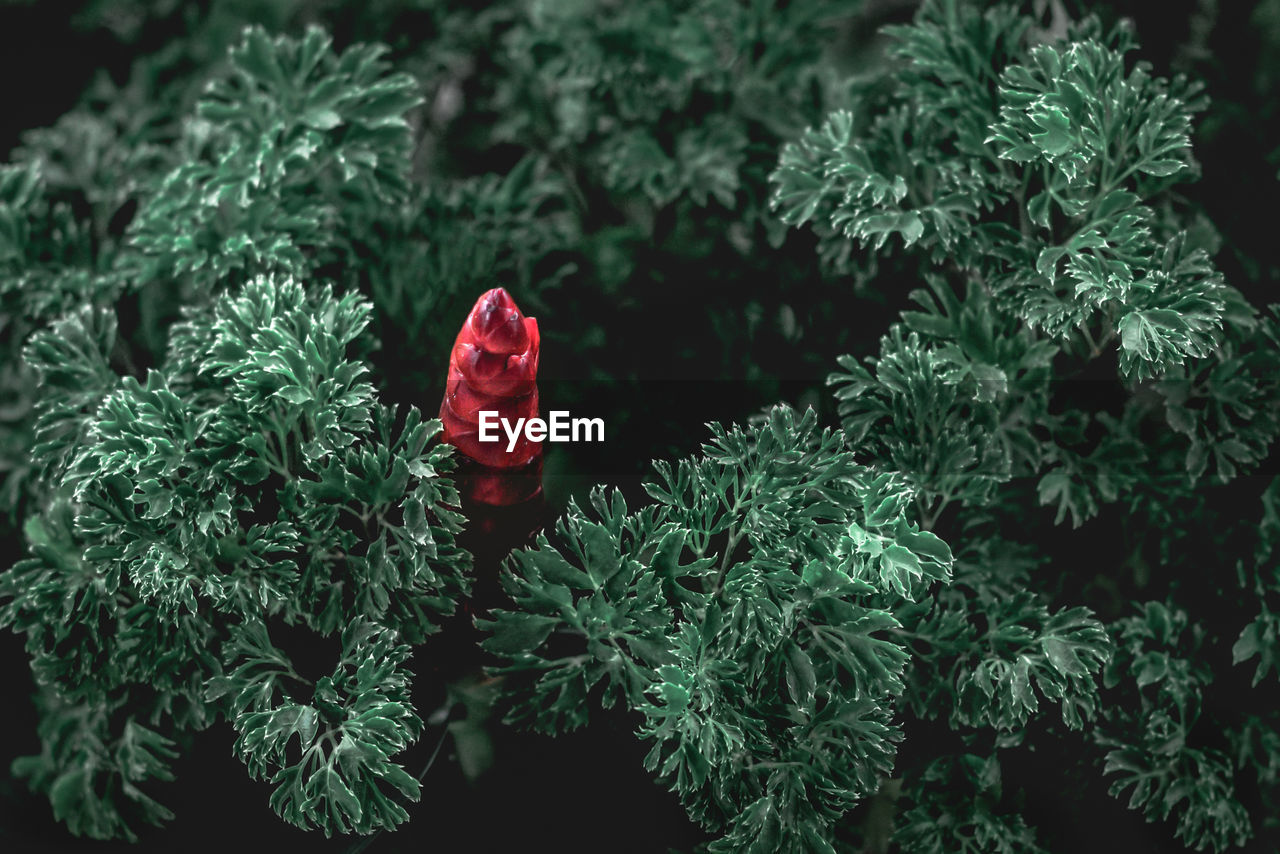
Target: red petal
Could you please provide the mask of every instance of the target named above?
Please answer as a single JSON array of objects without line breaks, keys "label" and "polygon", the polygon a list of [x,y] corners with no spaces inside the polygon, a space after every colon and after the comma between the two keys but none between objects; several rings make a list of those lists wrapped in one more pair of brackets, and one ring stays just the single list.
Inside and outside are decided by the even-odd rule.
[{"label": "red petal", "polygon": [[537,386],[527,394],[515,396],[487,394],[477,390],[456,370],[451,370],[446,392],[446,399],[453,410],[458,416],[467,421],[478,422],[480,411],[497,411],[499,418],[504,418],[514,423],[517,418],[530,418],[538,415]]},{"label": "red petal", "polygon": [[524,352],[528,346],[528,336],[519,310],[488,309],[482,312],[471,315],[470,326],[480,345],[487,352],[507,354]]},{"label": "red petal", "polygon": [[[442,439],[454,445],[463,455],[506,475],[540,457],[541,443],[527,441],[523,427],[511,452],[506,451],[509,440],[505,430],[497,427],[498,441],[479,442],[478,413],[491,411],[510,425],[538,416],[536,377],[539,358],[540,336],[536,320],[524,316],[504,288],[495,288],[480,296],[455,340],[440,416],[444,426]],[[492,473],[484,479],[473,481],[468,493],[471,498],[497,504],[515,503],[499,499],[517,494],[528,497],[530,486],[502,487],[498,473]]]}]

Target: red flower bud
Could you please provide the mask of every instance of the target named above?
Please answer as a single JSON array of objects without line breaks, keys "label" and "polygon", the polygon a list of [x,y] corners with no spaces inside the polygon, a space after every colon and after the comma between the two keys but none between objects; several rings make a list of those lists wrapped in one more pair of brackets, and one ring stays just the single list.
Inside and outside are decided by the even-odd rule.
[{"label": "red flower bud", "polygon": [[[497,434],[497,442],[479,442],[480,411],[494,412],[511,425],[538,416],[537,371],[540,339],[536,320],[524,316],[504,288],[495,288],[480,296],[457,336],[451,354],[445,394],[440,411],[444,441],[454,445],[462,455],[490,469],[508,470],[540,463],[541,443],[527,440],[522,429],[513,450],[507,451],[509,440],[504,429],[490,426],[490,435]],[[478,472],[463,480],[477,486],[468,497],[484,503],[503,505],[527,499],[530,495],[529,478],[511,477],[511,489],[504,488],[503,471]]]}]

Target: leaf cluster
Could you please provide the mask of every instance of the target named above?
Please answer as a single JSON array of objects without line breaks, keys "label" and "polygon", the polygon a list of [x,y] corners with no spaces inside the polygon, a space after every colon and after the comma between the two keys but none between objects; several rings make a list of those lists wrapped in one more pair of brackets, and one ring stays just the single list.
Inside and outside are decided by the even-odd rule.
[{"label": "leaf cluster", "polygon": [[1122,375],[1142,379],[1210,353],[1222,329],[1225,287],[1201,246],[1189,241],[1175,219],[1153,207],[1172,184],[1194,172],[1188,132],[1192,111],[1200,106],[1197,88],[1181,79],[1169,82],[1154,77],[1142,62],[1126,71],[1125,54],[1134,44],[1124,29],[1102,38],[1088,22],[1059,42],[1041,40],[1016,4],[1000,4],[982,12],[966,3],[927,3],[912,26],[888,29],[905,65],[885,103],[877,103],[862,124],[851,111],[835,112],[824,125],[784,148],[774,179],[774,206],[789,225],[820,219],[835,233],[881,251],[891,235],[936,263],[946,258],[993,293],[1005,310],[1057,340],[1101,328],[1103,337],[1119,336]]},{"label": "leaf cluster", "polygon": [[952,557],[945,543],[908,520],[912,490],[898,478],[856,465],[839,432],[818,429],[816,414],[778,407],[752,429],[711,427],[713,437],[699,456],[656,465],[646,489],[656,503],[632,511],[619,493],[593,492],[593,515],[572,506],[551,538],[541,535],[535,548],[513,553],[503,582],[516,607],[493,610],[484,647],[502,657],[512,705],[508,720],[552,733],[585,724],[589,702],[596,697],[607,708],[620,703],[642,718],[636,734],[652,744],[645,765],[679,796],[693,818],[721,835],[713,851],[830,851],[831,826],[890,773],[900,731],[892,720],[909,654],[892,632],[900,626],[887,603],[919,600],[935,583],[949,580]]},{"label": "leaf cluster", "polygon": [[[911,25],[888,28],[900,66],[859,89],[857,101],[782,149],[772,204],[786,223],[813,227],[823,257],[851,260],[858,245],[879,265],[924,280],[871,359],[842,358],[832,377],[844,431],[871,468],[900,474],[918,489],[918,518],[958,545],[953,584],[894,612],[911,642],[906,697],[917,714],[961,730],[985,725],[1006,733],[1001,747],[1030,738],[1026,724],[1045,699],[1061,703],[1063,722],[1109,748],[1103,773],[1119,773],[1110,790],[1194,848],[1220,850],[1251,838],[1254,823],[1237,796],[1236,772],[1252,768],[1268,801],[1273,798],[1274,746],[1262,733],[1271,717],[1258,709],[1227,720],[1201,714],[1201,698],[1213,675],[1194,615],[1219,605],[1223,591],[1179,580],[1182,569],[1201,574],[1185,547],[1204,539],[1230,555],[1237,529],[1210,530],[1208,487],[1258,470],[1275,442],[1280,401],[1275,311],[1259,312],[1213,268],[1217,238],[1175,189],[1199,173],[1190,149],[1191,117],[1205,106],[1197,84],[1157,78],[1147,64],[1125,60],[1135,43],[1125,25],[1106,32],[1093,18],[1073,21],[1041,4],[939,2],[924,3]],[[1081,527],[1112,505],[1123,535],[1114,559],[1076,580],[1040,570],[1048,560],[1009,538],[1014,529],[1034,538],[1049,526],[1034,510],[1035,501],[1055,509],[1052,525]],[[1273,526],[1264,521],[1255,560],[1240,562],[1241,585],[1261,606],[1232,651],[1237,664],[1256,658],[1255,685],[1270,673]],[[1104,625],[1081,606],[1052,607],[1083,584],[1110,591],[1117,605],[1153,580],[1170,593],[1169,603],[1147,602],[1141,615]],[[909,797],[927,774],[907,769]],[[1213,600],[1175,601],[1204,589]],[[1263,520],[1275,516],[1268,490]]]},{"label": "leaf cluster", "polygon": [[[33,555],[0,576],[0,621],[25,635],[34,673],[66,721],[54,730],[55,711],[45,711],[46,767],[24,772],[53,795],[64,777],[83,775],[100,757],[60,754],[60,743],[102,723],[76,709],[132,700],[124,728],[101,738],[104,751],[115,750],[134,720],[200,729],[225,713],[242,733],[238,750],[254,774],[277,764],[275,809],[290,822],[332,830],[367,831],[404,820],[403,809],[386,803],[375,782],[391,782],[404,793],[403,771],[388,759],[416,737],[421,725],[407,702],[406,643],[420,643],[468,589],[469,556],[455,544],[462,524],[446,446],[428,444],[440,427],[411,408],[403,417],[376,401],[363,365],[344,354],[368,321],[369,303],[283,278],[261,277],[175,326],[165,370],[152,370],[144,383],[114,374],[105,363],[117,327],[106,309],[87,309],[34,336],[27,356],[41,377],[40,448],[58,488],[48,510],[26,522]],[[293,672],[288,652],[272,645],[269,627],[294,625],[321,637],[343,632],[343,659],[336,674],[311,685]],[[301,681],[325,715],[302,755],[285,757],[285,743],[245,735],[296,716],[301,704],[276,691],[263,661]],[[122,818],[78,827],[96,834],[132,833]]]},{"label": "leaf cluster", "polygon": [[[432,28],[439,34],[416,55],[431,99],[424,150],[434,172],[470,177],[505,170],[533,156],[562,182],[576,232],[567,260],[574,265],[554,303],[572,337],[584,374],[611,379],[641,373],[632,355],[647,348],[640,331],[657,316],[679,321],[682,346],[662,355],[661,371],[750,378],[765,387],[760,403],[772,403],[767,391],[774,378],[763,354],[777,352],[819,368],[827,356],[793,346],[805,336],[818,343],[850,334],[829,312],[838,291],[816,300],[808,284],[811,264],[796,264],[797,254],[779,251],[788,235],[768,210],[768,179],[779,144],[847,99],[850,32],[867,9],[859,2],[742,3],[737,0],[541,3],[508,0],[483,6],[443,2],[433,8]],[[685,286],[691,264],[703,271],[700,300],[688,301]],[[598,319],[607,312],[619,318],[606,328]]]},{"label": "leaf cluster", "polygon": [[1190,848],[1221,850],[1230,845],[1243,845],[1252,835],[1250,817],[1236,796],[1237,778],[1232,756],[1220,749],[1202,744],[1195,729],[1202,716],[1202,696],[1214,677],[1201,652],[1204,631],[1190,621],[1186,612],[1155,601],[1146,603],[1139,614],[1117,621],[1112,627],[1119,651],[1104,677],[1108,689],[1124,684],[1125,689],[1139,695],[1137,702],[1110,704],[1106,724],[1097,731],[1097,742],[1108,749],[1102,773],[1115,775],[1109,791],[1116,796],[1128,795],[1128,805],[1154,818],[1174,821],[1176,836]]},{"label": "leaf cluster", "polygon": [[[133,838],[140,823],[160,823],[172,816],[152,796],[188,734],[225,717],[238,731],[237,752],[251,772],[274,783],[273,807],[288,822],[325,831],[366,833],[403,822],[419,788],[395,760],[423,728],[408,698],[407,651],[434,631],[469,589],[470,556],[456,544],[463,522],[438,421],[378,402],[364,359],[373,306],[356,292],[314,282],[349,262],[360,234],[407,204],[411,137],[406,114],[420,101],[413,78],[391,72],[378,46],[355,45],[338,54],[319,28],[292,39],[248,28],[176,134],[116,110],[74,113],[51,130],[35,134],[0,176],[0,227],[10,350],[21,351],[4,369],[24,402],[6,446],[20,477],[5,486],[31,503],[23,527],[30,555],[0,574],[0,624],[23,635],[40,691],[42,753],[14,765],[76,833]],[[341,638],[341,658],[329,676],[313,679],[295,664],[297,634]],[[129,316],[142,320],[132,335],[121,327]],[[129,176],[116,184],[105,177],[119,168]]]},{"label": "leaf cluster", "polygon": [[899,820],[893,836],[903,849],[924,854],[1042,854],[1049,849],[1040,844],[1034,831],[1021,816],[1001,810],[1002,785],[1000,764],[994,756],[984,757],[973,754],[940,757],[926,767],[916,785],[912,787],[911,802]]},{"label": "leaf cluster", "polygon": [[[933,2],[924,4],[912,26],[888,28],[903,66],[886,87],[867,87],[863,102],[782,148],[772,204],[787,224],[814,223],[824,242],[856,242],[922,276],[930,286],[910,294],[925,310],[909,312],[882,343],[875,376],[846,356],[836,376],[846,430],[864,436],[874,424],[886,429],[867,447],[921,484],[938,511],[953,499],[972,506],[989,501],[991,485],[1035,475],[1039,499],[1078,526],[1153,474],[1232,477],[1259,463],[1277,434],[1276,341],[1273,318],[1260,314],[1215,271],[1209,255],[1215,245],[1180,207],[1172,187],[1197,174],[1188,139],[1190,116],[1203,105],[1195,84],[1154,78],[1146,65],[1124,61],[1133,39],[1123,27],[1105,35],[1094,20],[1073,23],[1059,41],[1014,3],[980,10],[969,3]],[[1090,361],[1116,357],[1113,385],[1120,409],[1080,405]]]}]

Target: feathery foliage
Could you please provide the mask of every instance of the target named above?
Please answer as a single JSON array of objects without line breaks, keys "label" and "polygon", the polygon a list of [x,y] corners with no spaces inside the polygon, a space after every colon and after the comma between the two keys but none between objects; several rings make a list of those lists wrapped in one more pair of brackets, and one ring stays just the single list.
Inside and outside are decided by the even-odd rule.
[{"label": "feathery foliage", "polygon": [[[783,150],[775,177],[774,205],[788,224],[815,223],[824,242],[853,240],[919,269],[931,288],[911,293],[925,311],[903,313],[904,332],[886,337],[875,376],[846,358],[837,376],[845,426],[857,437],[891,414],[891,430],[873,439],[901,470],[929,483],[927,495],[939,508],[952,500],[980,505],[990,484],[1026,476],[1039,477],[1038,497],[1079,526],[1147,475],[1171,472],[1172,454],[1146,457],[1140,425],[1158,416],[1183,439],[1185,469],[1194,479],[1209,470],[1226,479],[1257,463],[1277,434],[1276,319],[1259,315],[1212,267],[1204,229],[1190,226],[1169,189],[1195,172],[1188,139],[1189,117],[1201,101],[1194,84],[1156,79],[1141,62],[1126,71],[1125,54],[1135,48],[1128,30],[1102,34],[1096,22],[1082,21],[1057,43],[1012,4],[981,10],[963,3],[927,3],[911,27],[889,28],[904,68],[886,94],[854,111],[840,111]],[[1059,356],[1087,361],[1103,354],[1116,341],[1117,381],[1129,392],[1121,415],[1061,407],[1064,376],[1049,369]],[[925,450],[915,442],[918,429],[945,445]],[[1150,383],[1160,397],[1136,393]]]},{"label": "feathery foliage", "polygon": [[[70,177],[43,158],[8,166],[1,182],[10,241],[5,295],[27,326],[21,364],[33,381],[27,445],[31,509],[23,526],[31,555],[0,575],[0,623],[24,635],[38,684],[43,752],[14,765],[76,834],[135,837],[139,822],[158,823],[172,816],[154,797],[185,734],[225,718],[237,729],[236,751],[251,773],[276,784],[270,804],[283,819],[303,827],[366,833],[402,822],[419,786],[395,760],[423,726],[409,700],[406,659],[468,592],[470,556],[455,542],[462,525],[447,447],[432,443],[440,423],[378,402],[363,359],[372,305],[357,294],[307,282],[351,250],[343,241],[377,207],[407,200],[408,111],[419,99],[408,75],[389,73],[376,48],[357,45],[338,55],[318,28],[295,40],[250,28],[170,149],[139,148],[137,180],[102,195],[91,161]],[[316,638],[341,636],[341,657],[330,675],[313,681],[299,674],[280,638],[300,631]],[[95,225],[130,198],[138,205],[123,240],[95,241],[58,197],[70,183],[95,205]],[[141,378],[119,327],[122,310],[139,303],[158,352]]]},{"label": "feathery foliage", "polygon": [[645,765],[681,797],[692,818],[722,834],[712,851],[830,850],[831,827],[891,769],[900,732],[893,722],[894,703],[902,691],[907,652],[889,632],[898,625],[887,603],[918,600],[933,583],[949,579],[952,557],[946,543],[907,520],[911,489],[894,476],[873,473],[854,463],[839,432],[819,431],[815,414],[778,407],[758,427],[725,429],[715,425],[701,456],[659,464],[645,487],[657,504],[630,512],[620,493],[593,492],[594,518],[573,505],[556,527],[554,542],[542,534],[535,548],[514,553],[503,581],[517,609],[499,609],[479,624],[493,633],[482,645],[510,662],[495,671],[522,680],[507,720],[554,732],[583,725],[593,692],[606,708],[621,702],[644,717],[638,735],[653,743]]},{"label": "feathery foliage", "polygon": [[[1237,203],[1250,179],[1274,174],[1273,58],[1260,57],[1239,104],[1221,82],[1249,64],[1207,50],[1232,20],[1275,42],[1278,4],[1198,4],[1185,43],[1171,45],[1131,0],[925,0],[919,4],[734,0],[293,1],[275,4],[88,1],[70,24],[128,47],[134,64],[122,83],[105,70],[55,124],[26,132],[0,172],[0,504],[24,557],[0,571],[0,625],[21,635],[37,685],[39,752],[12,765],[74,834],[127,839],[171,819],[164,788],[197,732],[229,723],[234,754],[284,822],[328,835],[392,830],[440,795],[402,766],[428,725],[441,724],[469,781],[505,756],[487,745],[503,722],[541,735],[631,725],[647,770],[715,852],[1041,852],[1099,835],[1082,817],[1103,802],[1154,845],[1220,852],[1273,843],[1280,826],[1280,715],[1261,698],[1278,674],[1280,479],[1262,480],[1280,428],[1280,310],[1249,302],[1270,271],[1265,221]],[[485,639],[431,670],[488,666],[445,688],[468,720],[418,714],[412,647],[432,640],[472,589],[449,453],[417,408],[380,401],[437,401],[451,339],[477,292],[508,286],[541,322],[548,367],[562,378],[751,380],[750,398],[713,417],[707,444],[654,461],[642,504],[603,484],[505,560],[502,603],[468,602]],[[609,447],[611,476],[653,450],[634,429]],[[747,420],[791,379],[826,375],[832,398],[815,388]],[[560,794],[504,792],[503,809],[574,809]],[[560,383],[558,406],[587,406],[598,384]],[[1246,125],[1260,164],[1245,164],[1223,130]],[[599,414],[632,428],[645,399]]]},{"label": "feathery foliage", "polygon": [[[1130,28],[1035,14],[1022,3],[976,4],[942,0],[924,3],[911,25],[888,28],[900,66],[781,151],[772,203],[785,223],[814,228],[823,257],[850,259],[854,243],[878,260],[863,268],[898,270],[925,280],[870,360],[842,357],[832,377],[845,433],[869,466],[902,474],[918,491],[918,511],[925,527],[941,529],[957,549],[955,577],[924,614],[898,612],[903,627],[917,632],[907,697],[923,719],[945,716],[952,728],[991,726],[1017,738],[1043,700],[1060,701],[1063,721],[1108,749],[1099,770],[1114,777],[1110,791],[1197,851],[1245,844],[1255,830],[1237,794],[1237,773],[1250,768],[1274,795],[1259,712],[1200,714],[1200,693],[1212,679],[1211,650],[1194,615],[1235,606],[1233,588],[1183,582],[1189,524],[1204,532],[1208,511],[1201,491],[1257,469],[1278,435],[1280,357],[1275,308],[1260,313],[1213,268],[1216,236],[1174,190],[1200,171],[1190,151],[1191,118],[1206,104],[1197,84],[1155,77],[1149,65],[1126,58],[1136,47]],[[1037,501],[1077,528],[1111,515],[1132,514],[1118,568],[1140,590],[1155,572],[1172,599],[1142,604],[1142,615],[1104,625],[1081,607],[1050,608],[1065,592],[1042,581],[1044,559],[1008,539],[1009,531],[1047,528],[1028,505]],[[1240,565],[1241,584],[1262,600],[1262,612],[1240,632],[1233,660],[1258,658],[1255,685],[1269,670],[1272,527],[1263,522],[1254,571]],[[918,806],[900,838],[935,847]],[[943,766],[930,766],[905,782],[909,797],[939,778]],[[1241,746],[1236,758],[1213,743],[1217,732]],[[1161,565],[1148,564],[1152,539]],[[1104,691],[1093,679],[1105,667]],[[981,753],[972,762],[1000,763]]]}]

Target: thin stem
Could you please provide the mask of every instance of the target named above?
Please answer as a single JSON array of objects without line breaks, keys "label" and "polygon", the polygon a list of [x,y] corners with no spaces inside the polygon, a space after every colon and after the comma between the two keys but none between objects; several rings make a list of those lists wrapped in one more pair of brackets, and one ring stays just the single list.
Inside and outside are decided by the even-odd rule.
[{"label": "thin stem", "polygon": [[1082,322],[1078,327],[1087,344],[1088,344],[1091,358],[1097,355],[1099,351],[1099,347],[1089,330],[1087,322]]},{"label": "thin stem", "polygon": [[359,521],[362,526],[367,526],[369,520],[373,514],[373,510],[362,502],[359,502],[361,507],[364,508],[362,512],[357,512],[348,505],[344,504],[339,506],[340,512],[346,512]]},{"label": "thin stem", "polygon": [[423,782],[426,776],[436,760],[440,752],[448,734],[449,729],[447,721],[442,725],[441,734],[427,762],[420,773],[416,777],[419,783]]},{"label": "thin stem", "polygon": [[741,529],[736,530],[731,530],[730,536],[725,548],[715,582],[713,587],[712,596],[718,594],[720,590],[730,564],[732,555],[745,532]]},{"label": "thin stem", "polygon": [[1027,210],[1027,194],[1029,189],[1031,176],[1034,169],[1025,169],[1021,188],[1017,196],[1017,210],[1019,218],[1019,228],[1022,235],[1029,238],[1032,234],[1032,229]]},{"label": "thin stem", "polygon": [[264,432],[264,438],[274,438],[279,448],[279,458],[276,462],[271,459],[269,454],[264,454],[263,459],[269,469],[279,474],[287,480],[293,480],[288,464],[288,454],[287,431],[278,425],[268,432]]},{"label": "thin stem", "polygon": [[[735,528],[731,526],[729,530],[729,536],[711,593],[712,598],[718,595],[729,567],[732,556],[745,531],[741,526]],[[753,483],[748,493],[737,496],[728,512],[730,518],[736,517],[743,505],[749,498],[754,496],[757,487]]]},{"label": "thin stem", "polygon": [[917,510],[920,521],[921,530],[931,531],[942,514],[954,496],[949,489],[942,492],[938,497],[938,502],[935,507],[932,502],[926,502],[922,493],[917,493],[915,500]]}]

